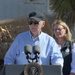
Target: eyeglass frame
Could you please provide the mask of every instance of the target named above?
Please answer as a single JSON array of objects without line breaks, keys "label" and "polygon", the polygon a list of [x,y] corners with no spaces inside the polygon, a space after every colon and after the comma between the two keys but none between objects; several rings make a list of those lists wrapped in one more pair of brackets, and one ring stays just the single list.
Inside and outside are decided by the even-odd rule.
[{"label": "eyeglass frame", "polygon": [[56,30],[61,31],[62,29],[66,29],[64,27],[62,28],[57,28],[53,29],[54,32],[58,31]]}]

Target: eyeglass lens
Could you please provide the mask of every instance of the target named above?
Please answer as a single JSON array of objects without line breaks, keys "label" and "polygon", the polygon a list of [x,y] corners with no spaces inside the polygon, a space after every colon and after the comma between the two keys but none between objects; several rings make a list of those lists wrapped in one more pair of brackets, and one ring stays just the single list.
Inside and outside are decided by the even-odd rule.
[{"label": "eyeglass lens", "polygon": [[28,22],[29,25],[35,24],[33,25],[38,25],[40,23],[38,21],[34,21],[31,20],[29,21]]},{"label": "eyeglass lens", "polygon": [[56,32],[57,30],[60,31],[65,28],[57,28],[53,30]]}]

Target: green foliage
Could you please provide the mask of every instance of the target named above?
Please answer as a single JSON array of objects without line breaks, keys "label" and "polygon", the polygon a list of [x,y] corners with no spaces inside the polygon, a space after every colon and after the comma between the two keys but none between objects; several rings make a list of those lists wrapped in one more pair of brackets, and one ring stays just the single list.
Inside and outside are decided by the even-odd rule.
[{"label": "green foliage", "polygon": [[[52,11],[53,9],[57,17],[58,18],[63,20],[70,24],[74,25],[75,19],[75,0],[50,0],[50,8]],[[72,27],[71,25],[70,27]]]}]

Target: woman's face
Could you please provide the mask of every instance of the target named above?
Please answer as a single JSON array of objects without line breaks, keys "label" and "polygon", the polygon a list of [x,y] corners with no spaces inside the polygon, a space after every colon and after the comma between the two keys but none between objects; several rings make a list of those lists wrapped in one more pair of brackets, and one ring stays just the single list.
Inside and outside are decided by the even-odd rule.
[{"label": "woman's face", "polygon": [[53,31],[54,31],[55,38],[59,39],[60,38],[64,38],[64,37],[66,34],[66,29],[62,26],[58,24],[57,23],[54,27]]}]

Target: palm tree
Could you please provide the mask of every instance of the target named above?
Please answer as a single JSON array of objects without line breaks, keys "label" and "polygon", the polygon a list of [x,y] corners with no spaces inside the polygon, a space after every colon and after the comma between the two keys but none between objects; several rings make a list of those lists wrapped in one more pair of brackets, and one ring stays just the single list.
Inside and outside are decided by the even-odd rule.
[{"label": "palm tree", "polygon": [[75,20],[75,0],[50,0],[50,9],[53,10],[56,16],[56,18],[61,19],[67,22],[70,26],[70,27],[74,26]]}]

